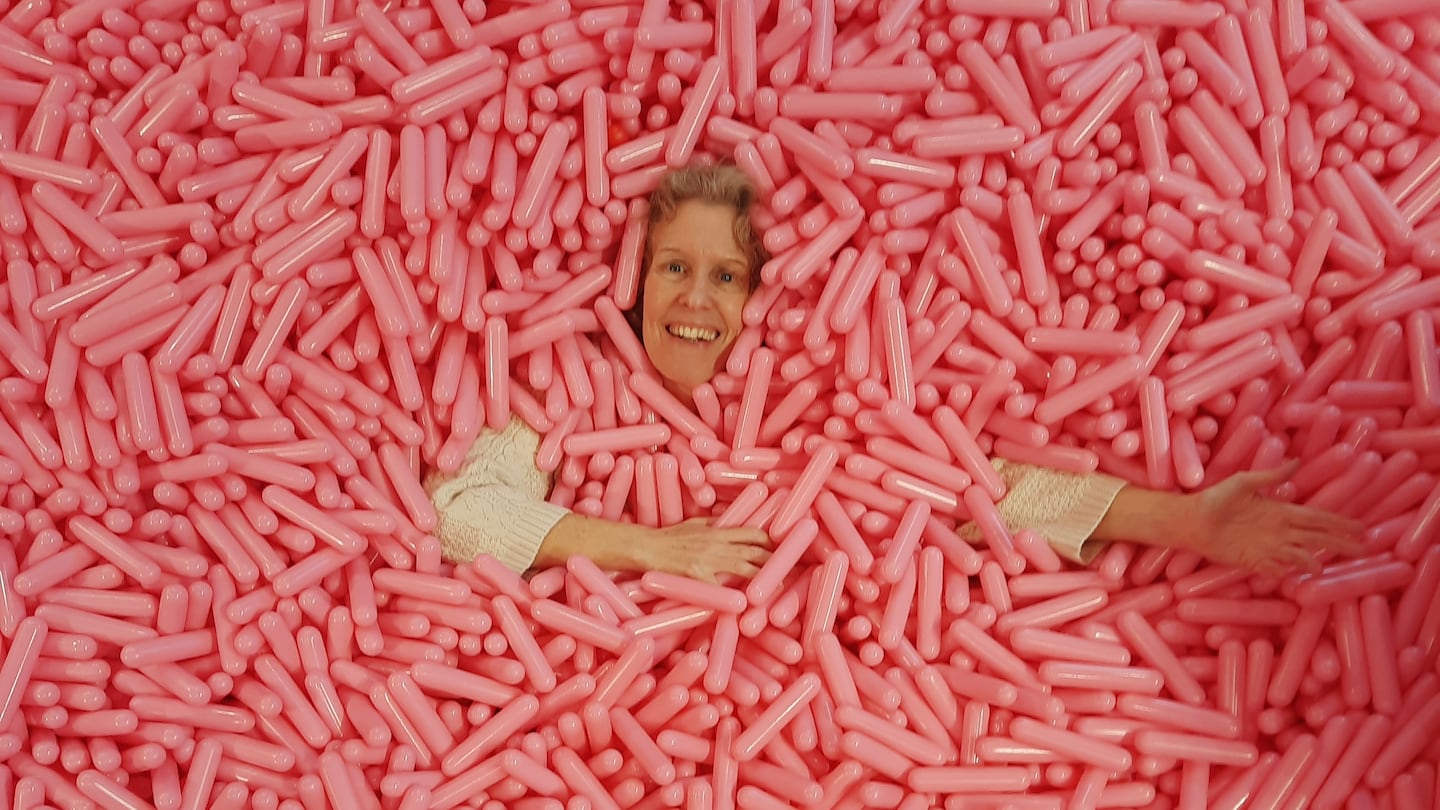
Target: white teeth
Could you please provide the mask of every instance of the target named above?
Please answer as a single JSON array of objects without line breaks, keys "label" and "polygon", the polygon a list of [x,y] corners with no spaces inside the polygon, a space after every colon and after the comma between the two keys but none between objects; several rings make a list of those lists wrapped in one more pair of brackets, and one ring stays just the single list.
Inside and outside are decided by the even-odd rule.
[{"label": "white teeth", "polygon": [[719,333],[715,330],[689,326],[672,326],[668,328],[672,334],[683,339],[695,341],[713,341],[719,337]]}]

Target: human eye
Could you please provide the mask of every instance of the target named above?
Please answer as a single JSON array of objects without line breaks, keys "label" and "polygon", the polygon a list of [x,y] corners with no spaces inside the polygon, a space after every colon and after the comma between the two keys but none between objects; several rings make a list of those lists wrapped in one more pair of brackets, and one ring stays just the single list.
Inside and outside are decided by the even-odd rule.
[{"label": "human eye", "polygon": [[684,272],[684,267],[679,261],[672,260],[665,263],[665,272],[676,275],[680,274]]},{"label": "human eye", "polygon": [[717,278],[719,282],[725,285],[744,285],[749,279],[748,273],[741,269],[733,267],[727,267],[719,270],[717,274]]}]

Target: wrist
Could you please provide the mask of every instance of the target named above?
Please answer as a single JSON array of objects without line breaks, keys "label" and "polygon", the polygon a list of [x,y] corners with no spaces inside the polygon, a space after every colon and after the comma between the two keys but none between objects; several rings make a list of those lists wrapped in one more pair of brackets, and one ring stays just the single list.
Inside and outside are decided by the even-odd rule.
[{"label": "wrist", "polygon": [[1156,491],[1134,486],[1127,486],[1118,493],[1110,508],[1093,535],[1096,539],[1111,541],[1126,541],[1181,550],[1196,550],[1205,534],[1207,507],[1198,495]]},{"label": "wrist", "polygon": [[614,560],[613,570],[631,572],[648,570],[653,567],[654,548],[660,537],[657,529],[639,524],[624,524],[627,530],[624,536],[615,536],[611,538],[609,551]]},{"label": "wrist", "polygon": [[647,527],[623,523],[571,513],[562,518],[545,538],[536,561],[536,566],[561,565],[572,555],[584,555],[602,569],[610,571],[638,571],[644,566],[648,549],[652,548],[654,530]]},{"label": "wrist", "polygon": [[594,538],[592,554],[596,555],[596,563],[607,570],[619,572],[630,572],[647,570],[653,557],[653,552],[658,536],[657,530],[638,524],[596,520],[597,531]]},{"label": "wrist", "polygon": [[1209,508],[1201,492],[1183,493],[1185,494],[1172,493],[1168,495],[1170,502],[1166,511],[1167,533],[1172,539],[1173,547],[1180,550],[1199,552],[1203,546],[1208,533],[1209,517]]}]

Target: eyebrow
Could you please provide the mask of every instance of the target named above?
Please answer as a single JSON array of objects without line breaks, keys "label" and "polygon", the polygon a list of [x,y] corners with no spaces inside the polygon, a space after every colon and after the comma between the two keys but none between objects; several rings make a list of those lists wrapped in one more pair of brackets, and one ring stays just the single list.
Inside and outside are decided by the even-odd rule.
[{"label": "eyebrow", "polygon": [[[683,248],[661,244],[654,246],[653,256],[656,260],[665,255],[674,255],[687,260],[692,258],[691,253]],[[749,273],[749,262],[739,254],[730,254],[719,257],[718,263],[724,265],[734,265]]]}]

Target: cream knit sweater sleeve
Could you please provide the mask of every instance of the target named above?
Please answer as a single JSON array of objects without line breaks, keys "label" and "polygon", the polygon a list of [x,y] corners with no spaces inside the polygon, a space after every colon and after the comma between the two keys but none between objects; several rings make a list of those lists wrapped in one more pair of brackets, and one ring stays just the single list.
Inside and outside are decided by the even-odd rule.
[{"label": "cream knit sweater sleeve", "polygon": [[[1127,482],[1102,473],[1073,473],[994,458],[992,463],[1006,484],[1007,493],[997,504],[998,511],[1011,533],[1029,528],[1045,537],[1060,556],[1080,564],[1089,564],[1105,546],[1103,542],[1091,540],[1091,536]],[[980,535],[973,523],[961,528],[963,538],[974,541]]]},{"label": "cream knit sweater sleeve", "polygon": [[471,448],[460,468],[453,475],[433,474],[424,482],[440,517],[436,533],[441,542],[443,556],[452,562],[467,563],[487,553],[521,574],[530,568],[546,535],[569,511],[546,501],[552,483],[551,476],[538,469],[535,459],[540,436],[518,418],[513,418],[503,431],[484,430]]}]

